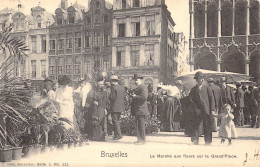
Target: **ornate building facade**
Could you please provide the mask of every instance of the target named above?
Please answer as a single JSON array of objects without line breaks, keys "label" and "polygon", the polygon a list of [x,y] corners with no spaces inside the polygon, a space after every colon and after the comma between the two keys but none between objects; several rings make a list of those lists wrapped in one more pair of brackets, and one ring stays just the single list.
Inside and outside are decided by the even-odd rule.
[{"label": "ornate building facade", "polygon": [[82,26],[83,14],[81,10],[76,3],[74,5],[68,6],[67,0],[61,0],[60,7],[55,10],[55,22],[49,28],[49,77],[54,80],[57,80],[59,75],[66,75],[70,76],[72,80],[77,80],[83,77],[83,63],[84,58],[83,53],[83,43]]},{"label": "ornate building facade", "polygon": [[259,53],[260,46],[259,7],[259,0],[189,0],[190,12],[190,57],[191,70],[202,68],[204,69],[220,71],[226,71],[247,74],[257,78],[260,72]]},{"label": "ornate building facade", "polygon": [[60,8],[57,8],[55,12],[55,23],[49,27],[49,41],[50,45],[49,50],[49,77],[56,80],[59,75],[69,75],[73,81],[78,81],[78,79],[91,75],[93,71],[93,67],[97,69],[107,70],[110,69],[111,53],[111,47],[110,43],[112,30],[112,25],[111,21],[112,17],[112,6],[103,0],[92,0],[84,7],[76,2],[72,5],[68,7],[68,3],[67,0],[61,0]]},{"label": "ornate building facade", "polygon": [[171,82],[173,75],[177,75],[177,70],[174,70],[177,60],[176,56],[174,56],[174,28],[175,24],[167,7],[164,0],[115,0],[113,6],[113,27],[112,50],[112,67],[118,71],[124,81],[125,86],[130,87],[134,87],[134,82],[132,79],[134,73],[138,73],[144,76],[144,82],[148,87],[150,91],[155,90],[159,82],[163,82],[167,84]]},{"label": "ornate building facade", "polygon": [[106,71],[111,70],[112,47],[111,49],[112,27],[112,13],[113,15],[112,5],[108,3],[104,0],[91,0],[88,5],[89,9],[83,13],[84,18],[83,23],[84,46],[84,75],[87,76],[91,75],[93,71],[99,70]]},{"label": "ornate building facade", "polygon": [[43,80],[48,74],[48,48],[47,50],[48,44],[48,31],[47,27],[54,22],[51,14],[46,12],[44,8],[40,7],[40,4],[32,9],[30,15],[26,15],[23,10],[23,6],[19,2],[18,6],[18,10],[11,10],[5,9],[3,10],[4,14],[1,14],[1,26],[12,23],[15,24],[10,36],[15,39],[24,41],[29,50],[25,53],[29,56],[21,58],[21,65],[16,70],[16,76],[20,76],[22,77],[29,78],[36,81],[39,80]]}]

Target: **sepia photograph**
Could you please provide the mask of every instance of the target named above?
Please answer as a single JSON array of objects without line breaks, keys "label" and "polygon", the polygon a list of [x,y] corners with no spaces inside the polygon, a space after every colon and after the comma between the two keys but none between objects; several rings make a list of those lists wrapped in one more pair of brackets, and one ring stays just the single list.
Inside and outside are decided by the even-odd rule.
[{"label": "sepia photograph", "polygon": [[260,17],[260,0],[0,0],[0,167],[181,167],[260,167]]}]

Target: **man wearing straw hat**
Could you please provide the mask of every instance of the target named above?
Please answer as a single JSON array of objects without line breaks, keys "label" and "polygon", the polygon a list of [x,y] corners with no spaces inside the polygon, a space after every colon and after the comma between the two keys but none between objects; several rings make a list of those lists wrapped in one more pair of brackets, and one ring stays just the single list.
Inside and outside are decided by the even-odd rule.
[{"label": "man wearing straw hat", "polygon": [[[212,90],[209,86],[204,83],[204,77],[203,73],[199,71],[195,74],[194,79],[196,80],[197,84],[196,86],[192,88],[190,94],[190,98],[194,105],[194,109],[200,119],[196,120],[199,122],[195,125],[199,125],[202,120],[203,123],[205,144],[208,145],[212,143],[212,113],[215,113],[215,104],[213,95]],[[192,134],[192,143],[196,145],[199,143],[199,126],[196,126],[194,130],[194,134]]]},{"label": "man wearing straw hat", "polygon": [[110,105],[112,120],[113,127],[114,131],[114,135],[113,140],[120,140],[122,137],[120,126],[120,122],[121,113],[125,111],[125,104],[124,100],[126,95],[124,87],[118,84],[119,80],[119,77],[115,75],[113,75],[110,77],[111,87],[111,91],[109,99],[110,99]]},{"label": "man wearing straw hat", "polygon": [[142,82],[143,77],[142,76],[138,74],[134,74],[133,80],[134,80],[136,85],[138,86],[135,91],[133,95],[132,94],[133,99],[131,105],[131,113],[135,116],[136,120],[137,132],[137,137],[138,141],[134,143],[139,145],[141,144],[145,144],[146,141],[145,136],[145,119],[146,117],[149,113],[147,103],[148,94],[148,90],[147,88]]}]

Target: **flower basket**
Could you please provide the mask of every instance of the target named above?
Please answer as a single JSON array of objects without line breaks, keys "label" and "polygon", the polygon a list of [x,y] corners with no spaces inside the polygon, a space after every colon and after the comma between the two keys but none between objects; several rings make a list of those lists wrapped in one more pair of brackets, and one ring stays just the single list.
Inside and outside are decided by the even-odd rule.
[{"label": "flower basket", "polygon": [[50,147],[50,151],[55,151],[57,148],[57,146],[55,145],[51,145]]},{"label": "flower basket", "polygon": [[74,143],[73,142],[69,142],[71,143],[68,143],[68,148],[70,148],[74,147]]},{"label": "flower basket", "polygon": [[75,142],[74,143],[74,147],[78,147],[79,146],[79,142],[77,141]]},{"label": "flower basket", "polygon": [[1,148],[0,151],[0,162],[8,162],[12,161],[12,158],[13,150],[10,146],[10,148]]},{"label": "flower basket", "polygon": [[59,143],[57,146],[57,150],[62,150],[64,148],[64,144],[63,143]]},{"label": "flower basket", "polygon": [[63,149],[68,149],[68,143],[64,143],[63,145]]},{"label": "flower basket", "polygon": [[33,145],[33,153],[36,155],[41,153],[41,151],[42,145],[38,144],[34,144],[36,145]]},{"label": "flower basket", "polygon": [[41,154],[45,153],[50,151],[50,147],[44,146],[42,146],[41,150]]},{"label": "flower basket", "polygon": [[13,151],[12,158],[13,160],[17,160],[21,159],[22,155],[22,147],[13,147]]},{"label": "flower basket", "polygon": [[23,156],[21,157],[28,157],[32,155],[33,151],[33,147],[31,146],[24,146],[22,150]]}]

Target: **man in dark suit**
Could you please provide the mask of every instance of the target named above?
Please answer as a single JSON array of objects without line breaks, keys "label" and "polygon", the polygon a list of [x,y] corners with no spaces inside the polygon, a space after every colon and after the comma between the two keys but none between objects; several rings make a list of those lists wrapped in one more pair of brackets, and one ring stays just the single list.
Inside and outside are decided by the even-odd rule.
[{"label": "man in dark suit", "polygon": [[235,93],[235,100],[236,104],[235,113],[234,112],[235,116],[235,120],[238,126],[244,126],[244,115],[243,111],[245,106],[244,103],[244,92],[241,87],[241,83],[237,83],[236,86],[237,89]]},{"label": "man in dark suit", "polygon": [[113,139],[116,140],[118,140],[122,138],[122,136],[120,126],[120,122],[121,113],[125,111],[125,102],[124,100],[126,95],[125,90],[125,88],[118,84],[119,79],[118,76],[114,75],[112,75],[110,79],[111,85],[110,102],[111,113],[113,126],[114,131],[114,135]]},{"label": "man in dark suit", "polygon": [[224,77],[222,77],[220,82],[221,82],[220,100],[220,108],[221,110],[224,104],[229,104],[233,107],[235,107],[235,96],[233,90],[233,88],[232,88],[226,84],[226,78]]},{"label": "man in dark suit", "polygon": [[[191,89],[190,96],[191,101],[194,105],[194,109],[199,116],[201,118],[196,121],[203,121],[204,135],[205,144],[207,145],[211,144],[212,140],[212,112],[214,115],[215,111],[215,104],[213,95],[212,90],[208,85],[204,83],[204,76],[202,72],[197,72],[195,75],[194,79],[196,79],[197,85]],[[197,145],[199,142],[199,126],[197,126],[192,137],[192,142]],[[196,124],[199,125],[199,124],[200,123]]]},{"label": "man in dark suit", "polygon": [[[207,79],[210,88],[212,89],[213,97],[214,97],[215,107],[216,111],[215,109],[215,114],[218,114],[220,101],[220,87],[214,84],[214,79],[212,78],[208,78],[208,81]],[[212,131],[217,132],[217,117],[213,117],[212,120]]]},{"label": "man in dark suit", "polygon": [[134,115],[136,119],[137,133],[137,142],[134,143],[136,144],[145,144],[146,140],[145,139],[145,119],[146,117],[149,113],[147,103],[148,94],[148,90],[147,88],[142,82],[143,77],[141,75],[135,74],[134,75],[133,80],[134,80],[136,85],[138,86],[132,95],[133,99],[131,105],[132,114]]}]

